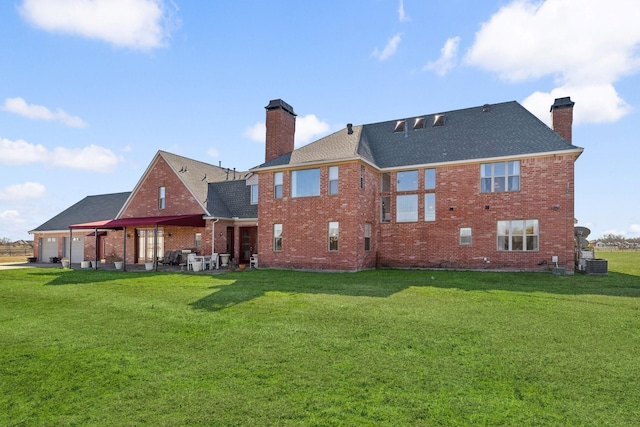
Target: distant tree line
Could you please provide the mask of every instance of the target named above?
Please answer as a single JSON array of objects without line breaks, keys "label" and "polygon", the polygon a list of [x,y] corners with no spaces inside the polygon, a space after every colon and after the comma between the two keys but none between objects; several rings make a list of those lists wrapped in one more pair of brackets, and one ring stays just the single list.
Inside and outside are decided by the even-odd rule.
[{"label": "distant tree line", "polygon": [[634,238],[626,238],[621,235],[610,234],[606,234],[597,240],[607,246],[616,247],[623,249],[626,248],[637,248],[640,244],[640,237]]}]

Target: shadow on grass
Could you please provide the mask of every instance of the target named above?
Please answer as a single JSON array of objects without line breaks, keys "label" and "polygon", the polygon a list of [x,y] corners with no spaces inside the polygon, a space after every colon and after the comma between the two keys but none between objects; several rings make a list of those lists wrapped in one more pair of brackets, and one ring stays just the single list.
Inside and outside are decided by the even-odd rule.
[{"label": "shadow on grass", "polygon": [[209,287],[215,291],[190,305],[196,310],[217,311],[261,297],[270,292],[276,292],[294,294],[325,294],[379,298],[385,298],[409,288],[418,287],[428,287],[476,292],[506,291],[515,292],[536,292],[566,295],[591,295],[640,297],[640,277],[619,273],[611,273],[607,276],[586,276],[578,274],[573,276],[557,276],[546,273],[443,271],[407,270],[386,270],[364,271],[353,273],[321,273],[268,270],[245,273],[233,273],[223,276],[234,281],[230,284],[222,284]]},{"label": "shadow on grass", "polygon": [[47,286],[74,285],[104,283],[108,282],[146,278],[163,275],[165,276],[169,273],[149,271],[141,272],[127,272],[103,270],[76,270],[57,268],[43,268],[33,270],[28,273],[29,276],[41,277]]}]

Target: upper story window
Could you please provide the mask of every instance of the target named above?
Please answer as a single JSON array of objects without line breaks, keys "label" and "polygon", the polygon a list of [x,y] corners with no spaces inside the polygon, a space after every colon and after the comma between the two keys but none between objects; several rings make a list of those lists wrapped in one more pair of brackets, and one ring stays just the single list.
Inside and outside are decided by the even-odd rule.
[{"label": "upper story window", "polygon": [[381,197],[381,206],[380,204],[381,210],[381,222],[390,222],[391,220],[390,205],[390,197],[388,196],[383,196],[385,197]]},{"label": "upper story window", "polygon": [[381,192],[390,192],[391,190],[391,177],[390,173],[386,172],[388,173],[383,173],[381,176]]},{"label": "upper story window", "polygon": [[330,166],[329,169],[328,194],[333,195],[338,194],[339,171],[338,166]]},{"label": "upper story window", "polygon": [[413,191],[418,190],[418,170],[407,171],[397,172],[397,191]]},{"label": "upper story window", "polygon": [[418,221],[418,194],[410,194],[408,195],[400,195],[396,196],[396,222],[414,222]]},{"label": "upper story window", "polygon": [[166,189],[164,186],[160,186],[162,187],[159,187],[158,200],[158,206],[160,210],[165,209],[166,203]]},{"label": "upper story window", "polygon": [[291,175],[291,197],[299,197],[320,196],[320,171],[319,167],[314,169],[309,169],[293,171]]},{"label": "upper story window", "polygon": [[537,251],[539,248],[539,225],[538,220],[513,220],[509,221],[497,221],[497,249],[500,251]]},{"label": "upper story window", "polygon": [[258,184],[254,184],[252,185],[251,186],[251,204],[258,204]]},{"label": "upper story window", "polygon": [[497,192],[516,191],[520,190],[520,161],[510,161],[506,162],[502,162],[481,164],[481,192]]},{"label": "upper story window", "polygon": [[436,176],[435,169],[431,168],[432,169],[425,169],[424,174],[425,181],[424,186],[425,190],[430,190],[435,189],[436,183]]},{"label": "upper story window", "polygon": [[283,196],[283,172],[275,172],[274,175],[274,198],[282,198]]}]

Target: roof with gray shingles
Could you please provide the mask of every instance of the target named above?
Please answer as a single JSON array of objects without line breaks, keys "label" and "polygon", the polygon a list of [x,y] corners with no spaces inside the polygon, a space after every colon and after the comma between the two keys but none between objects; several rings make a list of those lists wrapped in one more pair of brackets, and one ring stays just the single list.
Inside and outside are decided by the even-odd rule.
[{"label": "roof with gray shingles", "polygon": [[68,231],[70,225],[114,219],[131,193],[128,192],[88,196],[52,218],[32,231],[33,232],[56,231]]},{"label": "roof with gray shingles", "polygon": [[243,178],[242,180],[228,181],[214,183],[210,183],[207,199],[207,209],[213,217],[222,218],[258,218],[258,210],[257,205],[250,204],[251,188]]},{"label": "roof with gray shingles", "polygon": [[[288,165],[303,165],[307,163],[326,161],[336,161],[359,157],[381,168],[398,168],[415,165],[442,163],[510,156],[517,156],[580,149],[565,140],[516,101],[490,105],[487,112],[482,106],[352,127],[354,132],[350,134],[344,129],[257,167],[261,168]],[[413,130],[415,118],[424,118],[424,128]],[[406,120],[404,132],[393,132],[399,120]],[[444,115],[444,125],[433,126],[436,115]]]},{"label": "roof with gray shingles", "polygon": [[214,182],[219,182],[243,177],[248,173],[241,171],[235,171],[188,158],[164,151],[159,151],[158,154],[167,162],[177,175],[193,193],[202,204],[207,198],[208,188],[208,184]]}]

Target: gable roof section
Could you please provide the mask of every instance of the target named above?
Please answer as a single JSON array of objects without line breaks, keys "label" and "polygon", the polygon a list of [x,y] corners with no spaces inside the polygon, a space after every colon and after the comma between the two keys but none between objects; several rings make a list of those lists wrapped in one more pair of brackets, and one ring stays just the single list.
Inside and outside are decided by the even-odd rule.
[{"label": "gable roof section", "polygon": [[[159,150],[147,169],[137,184],[132,193],[133,195],[157,162],[158,158],[164,159],[165,161],[193,196],[198,203],[206,210],[206,203],[209,183],[243,178],[248,173],[243,171],[235,171],[178,155],[164,151]],[[127,201],[119,213],[119,216],[124,211],[129,202]]]},{"label": "gable roof section", "polygon": [[[572,145],[518,103],[512,101],[488,106],[482,106],[397,120],[354,126],[351,136],[344,129],[255,168],[259,169],[288,165],[295,166],[326,161],[337,161],[358,158],[371,163],[381,169],[427,164],[432,164],[567,151],[582,152],[581,148]],[[413,129],[415,118],[423,118],[423,126]],[[403,130],[395,133],[397,122],[406,120]],[[441,125],[434,125],[437,116],[445,118]]]},{"label": "gable roof section", "polygon": [[30,232],[59,231],[63,230],[68,231],[70,225],[74,224],[106,221],[114,219],[131,193],[129,192],[118,193],[90,196],[88,196],[65,210]]},{"label": "gable roof section", "polygon": [[258,206],[250,203],[251,191],[251,187],[246,184],[246,180],[236,180],[234,181],[228,181],[213,183],[209,183],[209,190],[207,198],[207,209],[212,217],[223,218],[239,218],[243,219],[254,218],[258,218]]}]

